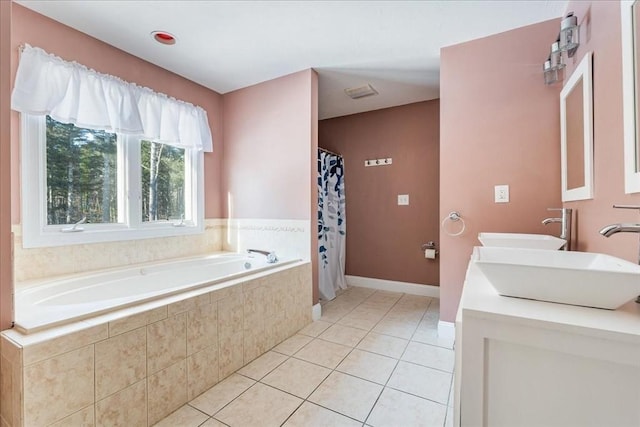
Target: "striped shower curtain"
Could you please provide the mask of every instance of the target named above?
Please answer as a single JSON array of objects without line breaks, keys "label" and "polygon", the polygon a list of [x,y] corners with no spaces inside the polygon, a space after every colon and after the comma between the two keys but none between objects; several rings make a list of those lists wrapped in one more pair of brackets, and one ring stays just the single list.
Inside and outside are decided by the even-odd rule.
[{"label": "striped shower curtain", "polygon": [[346,289],[345,270],[345,250],[346,229],[344,179],[344,163],[342,157],[322,150],[318,150],[318,231],[319,253],[319,293],[321,298],[325,300],[331,300],[335,298],[337,289]]}]

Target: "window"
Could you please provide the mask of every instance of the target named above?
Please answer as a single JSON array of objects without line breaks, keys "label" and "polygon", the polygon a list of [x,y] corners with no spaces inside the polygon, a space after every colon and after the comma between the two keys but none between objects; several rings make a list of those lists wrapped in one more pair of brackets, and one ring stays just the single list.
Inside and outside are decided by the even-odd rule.
[{"label": "window", "polygon": [[117,134],[101,131],[96,131],[58,122],[47,116],[46,121],[46,189],[47,225],[54,225],[75,223],[85,217],[88,223],[117,223],[117,217]]},{"label": "window", "polygon": [[203,231],[202,152],[168,145],[133,136],[85,128],[57,121],[50,117],[22,114],[23,126],[22,142],[23,228],[23,242],[25,247],[47,246],[168,236],[195,233]]}]

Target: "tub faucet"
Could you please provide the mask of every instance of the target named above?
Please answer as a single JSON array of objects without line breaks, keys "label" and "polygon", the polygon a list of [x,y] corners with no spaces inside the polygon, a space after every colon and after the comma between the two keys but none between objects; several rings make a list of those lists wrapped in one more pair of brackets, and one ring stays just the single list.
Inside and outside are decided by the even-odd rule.
[{"label": "tub faucet", "polygon": [[276,255],[275,252],[271,251],[267,251],[255,249],[247,249],[247,253],[258,253],[266,256],[267,258],[267,263],[275,263],[279,260],[278,259]]},{"label": "tub faucet", "polygon": [[562,250],[569,251],[571,250],[571,230],[572,226],[571,223],[572,209],[568,208],[548,208],[547,211],[561,211],[561,218],[552,218],[552,217],[542,220],[542,224],[546,225],[552,223],[561,223],[561,229],[560,238],[566,240],[566,244],[563,246]]}]

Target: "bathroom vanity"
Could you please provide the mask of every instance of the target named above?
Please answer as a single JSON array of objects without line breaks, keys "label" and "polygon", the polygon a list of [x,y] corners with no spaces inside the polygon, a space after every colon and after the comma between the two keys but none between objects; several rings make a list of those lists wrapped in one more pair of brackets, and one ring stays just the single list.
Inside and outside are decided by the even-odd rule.
[{"label": "bathroom vanity", "polygon": [[[473,255],[467,270],[463,292],[456,320],[455,408],[454,425],[459,426],[557,426],[561,427],[580,426],[640,426],[640,304],[631,301],[614,311],[500,296],[475,264]],[[603,283],[603,292],[615,283]]]}]

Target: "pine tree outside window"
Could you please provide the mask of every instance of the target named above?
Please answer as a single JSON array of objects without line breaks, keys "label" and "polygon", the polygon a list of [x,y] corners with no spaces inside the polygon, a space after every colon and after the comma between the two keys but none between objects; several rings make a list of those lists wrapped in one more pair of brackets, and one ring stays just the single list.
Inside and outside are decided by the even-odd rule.
[{"label": "pine tree outside window", "polygon": [[141,137],[85,128],[57,121],[48,116],[35,116],[23,114],[23,156],[23,238],[25,247],[52,246],[71,244],[171,236],[203,232],[203,207],[202,152],[159,143]]}]

